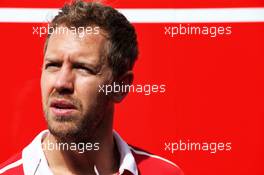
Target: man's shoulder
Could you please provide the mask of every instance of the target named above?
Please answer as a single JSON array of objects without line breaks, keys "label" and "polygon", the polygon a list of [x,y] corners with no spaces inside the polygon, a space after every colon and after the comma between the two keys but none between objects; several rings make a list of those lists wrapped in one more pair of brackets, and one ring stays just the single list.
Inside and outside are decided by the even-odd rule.
[{"label": "man's shoulder", "polygon": [[18,153],[13,156],[6,161],[0,164],[0,174],[7,175],[22,175],[24,174],[23,171],[22,153],[23,152],[21,152],[19,153]]},{"label": "man's shoulder", "polygon": [[183,173],[179,166],[178,166],[174,163],[166,159],[156,155],[152,154],[141,149],[133,146],[130,146],[130,148],[137,164],[139,172],[141,172],[139,174],[143,175],[147,174],[158,175],[162,174],[171,175],[183,175]]}]

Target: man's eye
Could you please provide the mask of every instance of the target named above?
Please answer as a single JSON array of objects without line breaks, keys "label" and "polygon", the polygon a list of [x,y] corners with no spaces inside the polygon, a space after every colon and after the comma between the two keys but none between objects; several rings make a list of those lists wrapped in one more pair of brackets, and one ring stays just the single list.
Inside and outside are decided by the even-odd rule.
[{"label": "man's eye", "polygon": [[58,63],[48,63],[45,65],[45,69],[52,68],[56,68],[60,66]]},{"label": "man's eye", "polygon": [[91,69],[84,66],[75,66],[74,68],[78,70],[79,71],[90,74],[93,74],[93,71]]}]

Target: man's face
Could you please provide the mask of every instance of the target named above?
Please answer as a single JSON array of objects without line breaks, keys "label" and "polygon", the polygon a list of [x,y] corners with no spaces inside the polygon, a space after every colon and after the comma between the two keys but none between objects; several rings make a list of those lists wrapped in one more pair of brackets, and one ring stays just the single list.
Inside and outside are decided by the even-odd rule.
[{"label": "man's face", "polygon": [[93,132],[96,127],[103,121],[103,115],[109,105],[109,98],[99,92],[99,86],[105,84],[110,84],[112,80],[112,69],[108,66],[107,61],[103,56],[104,47],[106,40],[104,36],[100,34],[86,34],[83,38],[73,33],[53,33],[49,39],[45,54],[41,79],[42,102],[46,118],[50,132],[60,138],[79,135],[89,132]]}]

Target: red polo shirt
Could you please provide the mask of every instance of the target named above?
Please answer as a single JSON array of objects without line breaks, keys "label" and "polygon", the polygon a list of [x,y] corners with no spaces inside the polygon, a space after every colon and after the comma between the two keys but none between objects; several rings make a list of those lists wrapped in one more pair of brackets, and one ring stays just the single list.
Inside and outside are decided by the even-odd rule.
[{"label": "red polo shirt", "polygon": [[[113,132],[114,137],[120,154],[120,163],[119,174],[126,175],[183,175],[181,169],[175,164],[161,157],[139,150],[130,146],[115,132]],[[0,165],[0,174],[7,175],[51,175],[53,174],[50,169],[41,146],[41,141],[49,131],[45,130],[38,135],[28,146],[24,148],[22,152],[14,156],[7,161]]]}]

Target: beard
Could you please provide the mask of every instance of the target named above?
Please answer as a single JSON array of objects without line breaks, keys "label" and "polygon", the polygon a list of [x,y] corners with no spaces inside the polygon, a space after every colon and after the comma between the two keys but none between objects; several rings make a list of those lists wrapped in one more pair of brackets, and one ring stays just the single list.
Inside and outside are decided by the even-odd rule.
[{"label": "beard", "polygon": [[59,99],[66,99],[70,101],[77,107],[78,111],[76,114],[69,116],[65,117],[61,116],[56,116],[50,112],[49,107],[50,101],[47,105],[43,105],[45,116],[50,133],[54,136],[61,142],[72,142],[76,143],[85,142],[94,142],[97,137],[97,129],[102,125],[105,114],[107,104],[106,100],[103,100],[102,96],[98,96],[98,98],[92,102],[95,102],[89,106],[89,109],[84,110],[84,109],[80,100],[67,96],[62,96],[56,93],[52,95],[50,99],[54,98]]}]

